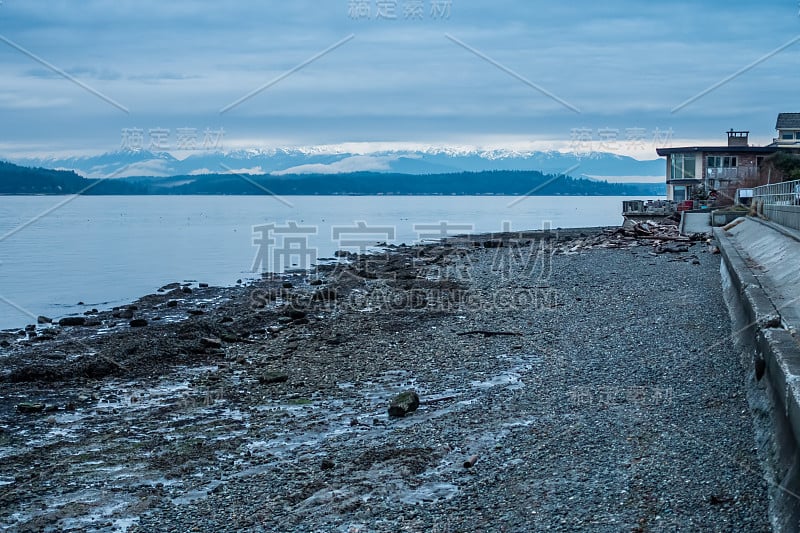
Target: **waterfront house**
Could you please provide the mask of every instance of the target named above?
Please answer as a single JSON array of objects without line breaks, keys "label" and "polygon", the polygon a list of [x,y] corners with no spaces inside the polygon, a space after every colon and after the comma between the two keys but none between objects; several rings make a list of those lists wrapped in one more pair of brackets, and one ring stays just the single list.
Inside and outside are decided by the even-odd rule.
[{"label": "waterfront house", "polygon": [[770,146],[789,147],[793,145],[800,146],[800,113],[779,113],[776,123],[776,128],[778,135]]},{"label": "waterfront house", "polygon": [[666,156],[666,179],[668,199],[679,203],[690,199],[704,199],[715,192],[718,198],[733,198],[735,191],[738,187],[756,182],[759,178],[759,171],[765,159],[780,149],[775,146],[749,146],[749,132],[729,130],[727,134],[727,144],[723,146],[698,146],[656,149],[659,156]]}]

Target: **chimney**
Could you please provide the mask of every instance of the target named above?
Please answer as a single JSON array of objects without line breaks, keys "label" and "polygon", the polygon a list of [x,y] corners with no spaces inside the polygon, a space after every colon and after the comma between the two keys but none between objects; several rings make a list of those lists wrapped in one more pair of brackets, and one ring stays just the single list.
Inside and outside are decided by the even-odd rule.
[{"label": "chimney", "polygon": [[748,141],[749,131],[735,131],[732,129],[727,132],[728,138],[728,147],[739,146],[748,146]]}]

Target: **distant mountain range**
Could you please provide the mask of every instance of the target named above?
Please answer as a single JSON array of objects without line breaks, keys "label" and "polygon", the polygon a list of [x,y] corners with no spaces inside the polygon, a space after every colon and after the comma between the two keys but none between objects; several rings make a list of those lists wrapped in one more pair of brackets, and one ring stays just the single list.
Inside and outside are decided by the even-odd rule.
[{"label": "distant mountain range", "polygon": [[649,196],[664,195],[664,183],[609,183],[605,181],[574,177],[559,173],[547,174],[533,170],[499,170],[418,175],[392,172],[351,172],[332,175],[319,173],[270,175],[237,173],[184,175],[167,177],[144,176],[107,179],[81,177],[73,171],[26,167],[0,162],[0,194],[62,194],[111,195],[171,194],[184,195],[214,194],[253,195],[343,195],[350,194],[373,195],[478,195],[487,194],[510,195],[616,195]]},{"label": "distant mountain range", "polygon": [[9,161],[23,166],[71,170],[87,178],[112,178],[137,176],[160,177],[230,173],[283,175],[288,174],[343,174],[357,172],[368,172],[418,175],[505,170],[539,171],[545,174],[562,174],[612,181],[636,182],[655,181],[652,177],[664,175],[664,162],[660,159],[642,161],[629,157],[606,153],[596,153],[581,155],[551,151],[547,152],[482,151],[472,150],[436,149],[413,151],[389,151],[366,154],[342,153],[327,153],[320,149],[304,149],[245,150],[224,152],[191,152],[183,159],[178,159],[169,153],[143,150],[125,150],[83,157],[13,159]]}]

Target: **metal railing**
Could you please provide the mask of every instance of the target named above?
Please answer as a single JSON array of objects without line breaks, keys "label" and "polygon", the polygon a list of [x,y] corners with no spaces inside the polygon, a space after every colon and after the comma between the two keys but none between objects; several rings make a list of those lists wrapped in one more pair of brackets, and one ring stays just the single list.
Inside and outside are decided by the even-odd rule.
[{"label": "metal railing", "polygon": [[777,224],[800,231],[800,180],[795,180],[756,187],[753,191],[753,203],[759,215]]},{"label": "metal railing", "polygon": [[755,187],[753,190],[754,201],[758,201],[760,205],[796,205],[800,204],[800,180],[796,180]]},{"label": "metal railing", "polygon": [[750,179],[758,176],[758,169],[754,167],[734,167],[730,168],[706,168],[706,175],[707,179],[725,180],[732,181],[747,179]]}]

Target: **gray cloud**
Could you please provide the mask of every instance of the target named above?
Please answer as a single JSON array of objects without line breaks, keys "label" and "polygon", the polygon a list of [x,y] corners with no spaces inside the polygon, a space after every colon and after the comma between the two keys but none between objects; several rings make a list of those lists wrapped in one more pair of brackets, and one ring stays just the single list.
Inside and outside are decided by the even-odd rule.
[{"label": "gray cloud", "polygon": [[[800,44],[787,49],[674,114],[669,110],[800,34],[797,6],[789,2],[764,4],[710,1],[645,3],[631,0],[610,3],[582,0],[560,3],[453,0],[449,20],[433,19],[427,9],[422,20],[405,20],[398,0],[398,21],[355,20],[348,15],[348,0],[273,2],[132,1],[75,3],[64,0],[7,0],[0,8],[0,33],[130,109],[128,116],[0,42],[0,75],[5,82],[0,100],[0,117],[14,145],[91,148],[101,151],[118,147],[121,127],[225,127],[228,137],[307,144],[389,140],[462,143],[505,134],[568,141],[572,128],[671,128],[680,139],[718,136],[729,127],[750,129],[767,138],[778,111],[795,111]],[[357,37],[220,117],[218,110],[289,70],[351,33]],[[581,109],[580,116],[445,38],[446,32]]]}]

